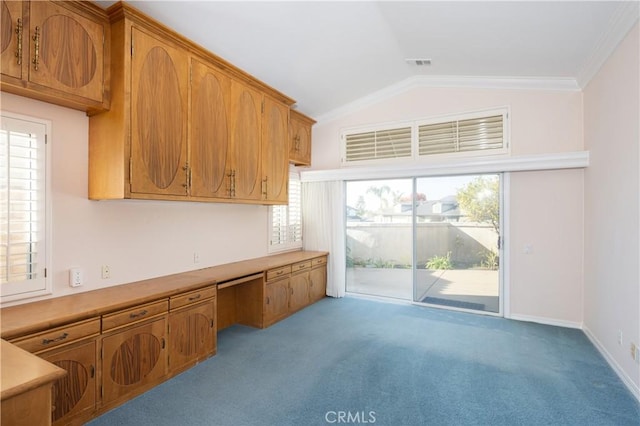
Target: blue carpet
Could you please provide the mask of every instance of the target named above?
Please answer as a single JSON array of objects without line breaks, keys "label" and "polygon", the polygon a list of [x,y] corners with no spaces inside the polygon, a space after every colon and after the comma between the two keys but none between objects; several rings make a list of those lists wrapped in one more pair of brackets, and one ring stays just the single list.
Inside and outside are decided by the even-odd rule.
[{"label": "blue carpet", "polygon": [[93,426],[136,425],[235,425],[318,425],[354,423],[397,426],[430,425],[640,425],[640,405],[580,330],[570,329],[416,306],[392,304],[355,298],[333,299],[328,298],[263,331],[234,325],[218,335],[218,355],[89,423]]}]

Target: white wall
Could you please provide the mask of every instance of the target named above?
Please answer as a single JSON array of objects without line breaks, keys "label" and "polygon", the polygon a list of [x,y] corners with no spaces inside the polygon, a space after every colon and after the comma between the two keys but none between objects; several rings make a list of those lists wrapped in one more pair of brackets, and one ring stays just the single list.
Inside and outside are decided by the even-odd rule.
[{"label": "white wall", "polygon": [[[586,88],[584,92],[585,130],[585,148],[590,151],[590,165],[585,171],[585,292],[584,315],[585,330],[614,365],[632,382],[631,386],[640,400],[640,363],[634,363],[630,355],[630,343],[640,344],[640,255],[639,248],[640,226],[639,126],[640,116],[640,35],[637,23]],[[618,345],[618,331],[623,333],[623,343]]]},{"label": "white wall", "polygon": [[[1,93],[1,109],[52,121],[51,145],[53,158],[52,166],[53,250],[52,263],[54,292],[53,297],[180,272],[266,255],[267,251],[267,220],[268,208],[264,206],[208,203],[124,200],[120,201],[89,201],[87,196],[88,150],[88,119],[84,113],[9,94]],[[77,288],[68,287],[68,270],[72,267],[81,267],[84,272],[85,286]],[[101,280],[102,264],[110,265],[111,279]],[[194,265],[193,252],[200,253],[200,262]]]},{"label": "white wall", "polygon": [[[510,177],[511,192],[509,249],[511,277],[509,284],[509,302],[512,317],[576,327],[582,326],[583,244],[583,170],[565,170],[540,172],[512,173]],[[423,118],[508,106],[511,112],[511,155],[523,155],[583,151],[583,122],[582,93],[577,91],[433,88],[422,87],[410,90],[368,105],[339,118],[316,124],[313,131],[312,169],[316,170],[340,168],[340,146],[339,137],[342,129],[357,126]],[[533,245],[533,253],[525,255],[522,250],[525,244]]]}]

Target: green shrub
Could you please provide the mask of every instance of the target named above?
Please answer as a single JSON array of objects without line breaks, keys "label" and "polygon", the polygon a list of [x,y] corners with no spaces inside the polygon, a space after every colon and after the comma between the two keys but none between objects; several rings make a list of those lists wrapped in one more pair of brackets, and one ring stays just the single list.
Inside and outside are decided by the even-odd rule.
[{"label": "green shrub", "polygon": [[427,261],[425,266],[427,269],[438,270],[447,270],[452,269],[451,253],[450,251],[444,256],[437,256],[439,255],[434,256]]}]

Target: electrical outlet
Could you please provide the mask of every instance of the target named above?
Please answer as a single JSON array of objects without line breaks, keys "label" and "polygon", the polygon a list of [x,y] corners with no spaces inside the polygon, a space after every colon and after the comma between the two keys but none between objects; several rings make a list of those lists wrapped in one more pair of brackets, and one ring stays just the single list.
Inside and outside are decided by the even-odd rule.
[{"label": "electrical outlet", "polygon": [[101,274],[102,279],[109,279],[110,277],[110,267],[107,265],[102,265]]},{"label": "electrical outlet", "polygon": [[71,268],[69,271],[69,285],[72,287],[78,287],[83,285],[83,281],[82,270],[79,268]]},{"label": "electrical outlet", "polygon": [[193,255],[193,260],[194,264],[196,264],[200,262],[200,256],[198,252],[194,252]]}]

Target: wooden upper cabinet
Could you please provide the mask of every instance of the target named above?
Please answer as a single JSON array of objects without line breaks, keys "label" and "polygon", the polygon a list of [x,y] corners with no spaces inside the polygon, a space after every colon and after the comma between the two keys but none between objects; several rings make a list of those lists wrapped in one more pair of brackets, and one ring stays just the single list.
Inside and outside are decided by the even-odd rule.
[{"label": "wooden upper cabinet", "polygon": [[110,45],[107,38],[110,30],[106,12],[90,2],[32,1],[26,2],[2,0],[2,7],[2,90],[90,112],[100,111],[109,108],[109,72],[107,68]]},{"label": "wooden upper cabinet", "polygon": [[86,18],[61,6],[57,2],[43,1],[31,1],[30,6],[30,48],[29,81],[63,91],[68,91],[82,97],[101,102],[103,98],[103,77],[104,61],[103,46],[105,35],[104,25]]},{"label": "wooden upper cabinet", "polygon": [[28,29],[24,29],[23,7],[23,3],[19,1],[12,1],[2,0],[1,5],[1,22],[0,33],[1,37],[0,41],[1,63],[0,68],[2,74],[20,79],[22,78],[22,65],[23,57],[22,48],[28,44],[26,38]]},{"label": "wooden upper cabinet", "polygon": [[[89,125],[89,199],[121,199],[125,198],[265,204],[286,203],[288,174],[287,161],[288,110],[292,100],[143,14],[125,2],[119,2],[106,9],[111,21],[110,33],[111,57],[111,110],[90,116]],[[266,98],[271,100],[264,112]]]},{"label": "wooden upper cabinet", "polygon": [[315,122],[314,120],[292,109],[290,113],[289,160],[296,165],[311,165],[311,132],[312,126]]},{"label": "wooden upper cabinet", "polygon": [[189,74],[189,57],[187,52],[173,47],[133,27],[132,31],[131,114],[131,192],[136,193],[176,195],[186,195],[188,178],[187,149],[187,105]]},{"label": "wooden upper cabinet", "polygon": [[230,135],[228,107],[230,100],[230,79],[219,71],[196,60],[192,60],[191,105],[191,124],[190,139],[191,195],[198,197],[216,197],[225,198],[230,197],[231,185],[230,147],[231,139]]},{"label": "wooden upper cabinet", "polygon": [[236,80],[231,80],[231,108],[230,112],[231,134],[231,153],[230,160],[231,172],[231,197],[241,200],[262,200],[261,161],[260,143],[261,139],[262,105],[263,94]]},{"label": "wooden upper cabinet", "polygon": [[289,176],[288,157],[288,134],[289,108],[265,95],[264,106],[262,144],[263,195],[263,199],[267,202],[272,203],[286,204],[288,200],[288,180]]}]

